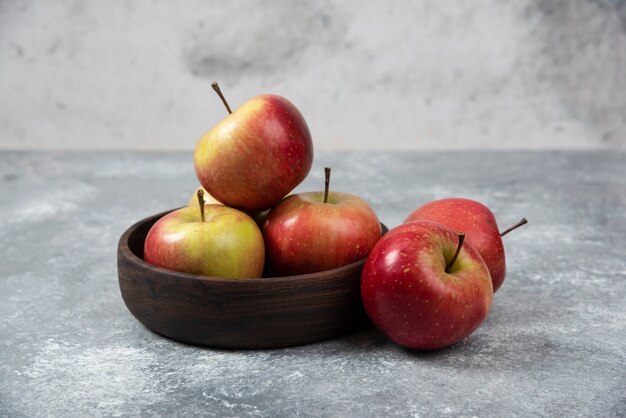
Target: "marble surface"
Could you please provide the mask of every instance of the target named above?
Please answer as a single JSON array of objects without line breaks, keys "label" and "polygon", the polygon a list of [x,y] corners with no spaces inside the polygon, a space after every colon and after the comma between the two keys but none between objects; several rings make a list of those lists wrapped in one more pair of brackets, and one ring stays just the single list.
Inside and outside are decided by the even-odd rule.
[{"label": "marble surface", "polygon": [[303,111],[319,149],[481,149],[626,148],[626,76],[626,0],[484,0],[472,2],[417,0],[358,1],[354,0],[293,1],[289,0],[250,0],[169,2],[148,0],[106,2],[69,0],[41,1],[0,0],[0,149],[99,149],[190,150],[201,135],[227,114],[209,84],[217,79],[233,109],[257,94],[274,93],[287,97]]},{"label": "marble surface", "polygon": [[299,190],[321,189],[324,165],[333,166],[333,188],[358,194],[370,201],[386,224],[395,227],[416,206],[436,198],[465,195],[490,205],[503,228],[526,216],[531,224],[507,236],[508,275],[486,322],[471,336],[451,348],[427,353],[409,352],[393,344],[371,327],[341,338],[300,347],[259,351],[218,350],[184,345],[155,335],[138,323],[122,303],[116,276],[116,243],[123,230],[142,217],[185,203],[196,186],[191,153],[48,153],[0,152],[0,417],[65,416],[358,416],[623,416],[626,411],[626,239],[626,154],[617,152],[317,153],[312,173]]}]

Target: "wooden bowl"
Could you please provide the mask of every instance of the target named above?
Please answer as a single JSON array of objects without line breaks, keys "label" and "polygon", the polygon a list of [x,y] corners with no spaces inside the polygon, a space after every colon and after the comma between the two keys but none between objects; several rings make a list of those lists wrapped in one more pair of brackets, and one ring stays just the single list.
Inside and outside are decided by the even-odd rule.
[{"label": "wooden bowl", "polygon": [[143,259],[144,239],[155,221],[171,211],[167,211],[147,218],[133,225],[121,236],[118,247],[118,274],[121,293],[127,308],[141,323],[154,332],[185,343],[224,348],[274,348],[305,344],[338,336],[356,329],[366,320],[360,297],[360,275],[366,259],[335,269],[297,276],[248,279],[234,279],[202,276],[171,271],[146,263]]}]

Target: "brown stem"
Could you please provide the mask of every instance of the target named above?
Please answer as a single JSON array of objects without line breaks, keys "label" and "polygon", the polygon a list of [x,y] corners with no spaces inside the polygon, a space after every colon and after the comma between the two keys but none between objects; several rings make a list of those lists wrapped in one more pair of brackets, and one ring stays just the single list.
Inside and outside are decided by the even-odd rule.
[{"label": "brown stem", "polygon": [[218,95],[222,101],[226,108],[229,114],[233,113],[232,112],[225,98],[222,93],[220,88],[217,82],[212,82],[212,87]]},{"label": "brown stem", "polygon": [[523,225],[529,222],[527,220],[524,216],[519,222],[502,232],[500,234],[501,237],[505,235]]},{"label": "brown stem", "polygon": [[325,167],[325,182],[324,201],[322,202],[326,203],[328,202],[329,188],[330,179],[331,169],[330,167]]},{"label": "brown stem", "polygon": [[201,217],[201,222],[204,222],[205,220],[204,206],[205,202],[204,197],[204,191],[200,188],[197,192],[197,196],[200,209]]},{"label": "brown stem", "polygon": [[458,244],[455,253],[450,261],[446,266],[445,271],[446,273],[450,273],[450,271],[456,261],[461,249],[462,245],[464,241],[465,235],[463,232],[459,232],[461,233],[458,233]]}]

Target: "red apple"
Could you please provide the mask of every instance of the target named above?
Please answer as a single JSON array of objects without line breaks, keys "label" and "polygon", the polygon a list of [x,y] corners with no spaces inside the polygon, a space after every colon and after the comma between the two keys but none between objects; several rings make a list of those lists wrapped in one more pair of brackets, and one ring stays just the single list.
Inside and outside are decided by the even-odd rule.
[{"label": "red apple", "polygon": [[310,170],[313,158],[313,149],[311,137],[307,124],[297,108],[285,98],[274,95],[263,95],[251,99],[216,125],[199,140],[196,146],[194,156],[195,171],[202,186],[215,198],[226,205],[248,211],[263,211],[275,205],[304,179]]},{"label": "red apple", "polygon": [[463,244],[462,235],[443,225],[427,221],[416,221],[396,227],[383,236],[369,255],[362,274],[361,291],[363,303],[367,314],[378,328],[398,344],[407,348],[425,350],[446,347],[459,341],[472,333],[485,319],[491,306],[493,291],[488,269],[478,252],[469,245]]},{"label": "red apple", "polygon": [[176,210],[159,219],[150,230],[144,243],[144,260],[156,266],[176,271],[215,277],[238,278],[255,278],[261,276],[264,268],[264,245],[261,232],[254,220],[241,211],[221,205],[205,205],[203,201],[200,207],[187,207]]},{"label": "red apple", "polygon": [[377,216],[369,204],[357,196],[336,192],[328,192],[328,177],[331,172],[327,169],[326,191],[295,194],[287,197],[269,213],[263,229],[266,246],[267,261],[270,273],[278,276],[304,274],[326,270],[350,264],[366,257],[381,235],[381,226]]},{"label": "red apple", "polygon": [[[510,229],[501,234],[499,230],[493,213],[484,205],[473,200],[462,198],[449,198],[430,202],[418,208],[407,217],[405,222],[417,220],[428,220],[446,225],[456,231],[463,231],[467,238],[467,242],[479,252],[490,271],[494,292],[500,288],[504,280],[506,272],[505,252],[501,236],[512,229]],[[519,224],[527,223],[524,218]]]}]

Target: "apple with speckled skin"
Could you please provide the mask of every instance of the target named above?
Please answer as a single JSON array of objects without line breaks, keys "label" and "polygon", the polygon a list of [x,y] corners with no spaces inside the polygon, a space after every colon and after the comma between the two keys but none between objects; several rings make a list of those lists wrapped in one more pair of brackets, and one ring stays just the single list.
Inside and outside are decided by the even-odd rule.
[{"label": "apple with speckled skin", "polygon": [[221,205],[205,205],[203,201],[198,207],[187,207],[176,210],[159,219],[150,230],[144,243],[144,260],[156,266],[176,271],[207,276],[230,278],[254,278],[261,277],[263,271],[265,254],[263,238],[260,230],[254,220],[241,211]]},{"label": "apple with speckled skin", "polygon": [[267,263],[270,274],[274,276],[296,275],[316,272],[340,267],[365,258],[381,236],[381,226],[377,215],[368,203],[359,197],[345,193],[328,191],[328,181],[331,169],[326,168],[326,190],[322,192],[306,192],[289,196],[271,210],[263,228],[263,234],[266,245]]},{"label": "apple with speckled skin", "polygon": [[493,285],[494,293],[502,286],[506,273],[506,267],[505,254],[502,236],[527,222],[525,217],[517,224],[500,234],[494,214],[484,205],[474,200],[462,198],[447,198],[428,203],[418,208],[407,217],[405,223],[417,220],[428,220],[446,225],[455,230],[464,232],[468,243],[479,252],[489,269]]},{"label": "apple with speckled skin", "polygon": [[428,221],[415,221],[396,227],[382,237],[371,252],[362,271],[361,292],[363,304],[368,315],[376,327],[398,344],[409,349],[429,350],[441,348],[454,344],[471,334],[486,318],[491,306],[493,294],[492,284],[488,269],[478,252],[462,240],[464,236],[443,225]]},{"label": "apple with speckled skin", "polygon": [[[274,206],[293,189],[304,180],[311,168],[313,157],[313,147],[309,129],[303,117],[296,107],[285,98],[275,95],[262,95],[253,98],[230,114],[211,129],[198,141],[194,154],[195,171],[200,183],[210,195],[226,205],[250,212],[263,211]],[[216,84],[213,85],[223,101],[227,105]]]}]

